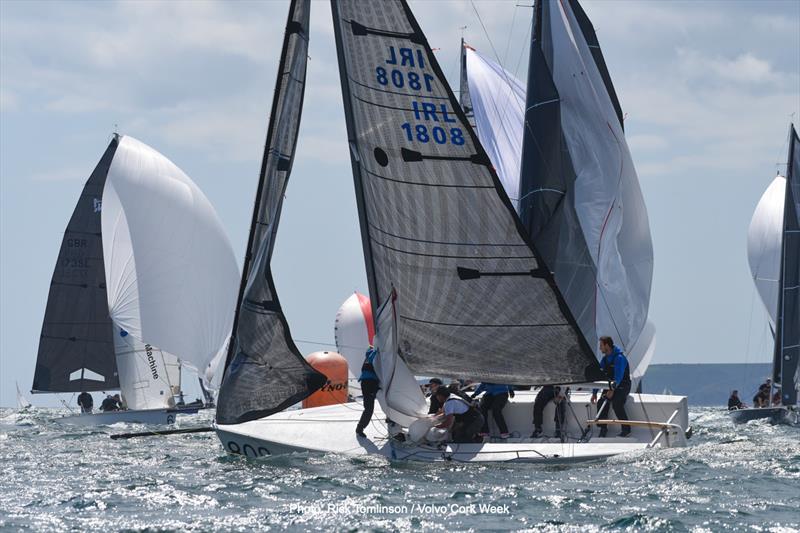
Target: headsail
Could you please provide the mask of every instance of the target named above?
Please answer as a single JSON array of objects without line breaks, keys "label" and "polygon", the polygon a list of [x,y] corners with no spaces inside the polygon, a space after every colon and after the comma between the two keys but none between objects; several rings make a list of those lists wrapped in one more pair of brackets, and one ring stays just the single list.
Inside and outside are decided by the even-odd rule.
[{"label": "headsail", "polygon": [[65,232],[50,287],[45,315],[42,328],[32,392],[72,392],[113,390],[119,387],[112,334],[112,325],[109,313],[106,292],[106,278],[103,263],[103,244],[101,234],[101,211],[104,186],[109,168],[118,146],[118,139],[114,137],[86,183]]},{"label": "headsail", "polygon": [[786,179],[782,176],[777,176],[763,194],[755,210],[748,230],[747,243],[748,260],[752,276],[761,300],[769,314],[772,328],[774,327],[777,315],[781,254],[782,244]]},{"label": "headsail", "polygon": [[783,405],[797,405],[800,367],[800,139],[793,125],[790,129],[790,138],[782,231],[783,235],[778,304],[778,312],[776,326],[774,361],[773,369],[774,373],[773,380],[781,385],[781,396]]},{"label": "headsail", "polygon": [[109,170],[103,194],[102,232],[104,261],[108,290],[108,308],[114,324],[139,340],[176,355],[195,368],[204,369],[230,335],[238,270],[231,246],[215,210],[202,192],[184,172],[159,152],[132,137],[126,136],[121,138]]},{"label": "headsail", "polygon": [[591,24],[576,0],[537,0],[535,5],[529,68],[520,193],[520,215],[542,257],[554,272],[556,282],[587,340],[610,334],[626,350],[635,344],[647,320],[653,268],[653,252],[646,209],[632,160],[624,136],[620,107]]},{"label": "headsail", "polygon": [[[518,210],[519,181],[525,106],[525,86],[501,66],[480,54],[470,46],[462,44],[462,87],[466,84],[469,88],[468,95],[470,106],[474,114],[473,126],[481,143],[486,150],[501,182],[515,209]],[[462,106],[465,92],[462,88]]]},{"label": "headsail", "polygon": [[546,267],[528,241],[487,155],[478,142],[406,2],[398,0],[377,3],[332,0],[334,25],[354,177],[372,306],[379,307],[396,287],[398,298],[398,336],[404,360],[416,374],[455,376],[518,384],[580,382],[600,377],[598,364],[592,349],[578,330]]},{"label": "headsail", "polygon": [[292,339],[275,290],[270,264],[283,199],[294,157],[305,86],[309,29],[310,0],[293,0],[290,6],[257,194],[244,268],[235,324],[217,407],[217,423],[232,424],[267,416],[304,399],[325,383],[326,377],[313,369],[304,359]]},{"label": "headsail", "polygon": [[177,373],[169,371],[177,368],[178,360],[175,356],[141,341],[118,326],[114,324],[115,353],[119,375],[122,398],[126,408],[135,410],[167,408],[175,406],[174,396],[180,392],[180,379]]}]

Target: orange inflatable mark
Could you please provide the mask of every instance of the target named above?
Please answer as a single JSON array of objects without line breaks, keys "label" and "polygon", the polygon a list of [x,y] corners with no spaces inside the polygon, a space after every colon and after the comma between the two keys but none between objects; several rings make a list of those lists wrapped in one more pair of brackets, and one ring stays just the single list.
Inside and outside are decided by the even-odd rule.
[{"label": "orange inflatable mark", "polygon": [[340,353],[323,351],[310,354],[305,358],[313,368],[325,375],[328,379],[324,386],[302,402],[303,408],[309,408],[344,403],[348,402],[348,362]]}]

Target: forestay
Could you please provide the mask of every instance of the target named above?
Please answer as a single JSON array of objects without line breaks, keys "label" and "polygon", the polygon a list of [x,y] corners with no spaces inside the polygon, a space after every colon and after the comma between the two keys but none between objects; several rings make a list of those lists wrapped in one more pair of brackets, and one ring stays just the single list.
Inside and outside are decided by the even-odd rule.
[{"label": "forestay", "polygon": [[535,6],[529,69],[520,192],[520,215],[536,247],[555,274],[555,280],[586,338],[595,339],[601,335],[611,335],[625,351],[635,344],[648,316],[653,264],[653,253],[647,214],[634,166],[624,137],[621,110],[591,23],[576,0],[538,0]]},{"label": "forestay", "polygon": [[102,232],[109,312],[115,324],[141,341],[176,355],[197,369],[204,369],[228,337],[232,323],[238,270],[232,249],[219,219],[206,197],[184,172],[159,152],[131,137],[121,138],[109,170],[103,196]]},{"label": "forestay", "polygon": [[778,307],[778,319],[776,325],[776,337],[774,363],[774,381],[781,384],[782,405],[797,405],[798,389],[800,385],[800,163],[800,140],[793,125],[790,129],[790,141],[782,228],[783,232],[783,240]]},{"label": "forestay", "polygon": [[772,327],[774,328],[777,314],[782,242],[783,232],[782,233],[783,222],[786,180],[783,176],[777,176],[763,194],[755,210],[748,230],[747,241],[748,260],[752,276],[762,302],[769,314]]},{"label": "forestay", "polygon": [[108,309],[105,271],[103,265],[103,244],[101,236],[101,212],[103,191],[109,167],[117,149],[118,139],[114,137],[85,185],[65,231],[50,286],[45,315],[41,332],[37,361],[32,388],[32,392],[71,392],[112,390],[120,387],[113,350],[112,325]]},{"label": "forestay", "polygon": [[265,147],[242,279],[236,320],[217,407],[217,423],[232,424],[267,416],[300,401],[322,386],[326,380],[325,376],[313,369],[304,359],[293,341],[274,286],[270,264],[284,194],[288,181],[295,152],[306,78],[310,0],[293,0],[290,7]]},{"label": "forestay", "polygon": [[582,382],[600,377],[597,361],[554,285],[550,272],[526,240],[512,205],[493,170],[490,159],[477,140],[407,4],[400,0],[379,2],[333,1],[333,16],[357,200],[372,304],[378,308],[396,287],[398,336],[404,360],[415,374],[460,377],[515,384]]},{"label": "forestay", "polygon": [[462,80],[466,78],[469,92],[461,91],[462,106],[466,105],[463,98],[466,93],[474,116],[474,125],[478,138],[485,149],[507,194],[516,210],[518,206],[520,164],[523,139],[523,131],[525,104],[525,86],[511,74],[496,63],[478,53],[474,48],[463,43]]}]

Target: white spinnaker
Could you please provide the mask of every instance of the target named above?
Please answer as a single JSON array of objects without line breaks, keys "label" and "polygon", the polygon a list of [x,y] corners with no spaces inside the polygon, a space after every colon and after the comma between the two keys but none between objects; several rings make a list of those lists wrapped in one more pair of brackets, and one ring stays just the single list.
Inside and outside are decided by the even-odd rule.
[{"label": "white spinnaker", "polygon": [[364,361],[365,354],[373,340],[370,335],[372,317],[371,306],[369,297],[354,292],[339,308],[336,315],[334,333],[337,352],[343,355],[348,363],[349,372],[351,377],[355,378],[359,377],[361,367]]},{"label": "white spinnaker", "polygon": [[635,344],[648,316],[653,266],[653,252],[648,217],[638,180],[624,134],[610,97],[574,14],[566,3],[553,1],[543,6],[552,11],[550,30],[553,43],[553,79],[559,92],[562,128],[569,150],[576,177],[574,185],[575,207],[583,234],[597,269],[596,328],[598,335],[610,335],[626,349]]},{"label": "white spinnaker", "polygon": [[747,243],[748,260],[752,276],[762,302],[768,312],[773,329],[776,321],[778,301],[781,252],[786,180],[783,176],[777,176],[763,194],[755,210],[748,230]]},{"label": "white spinnaker", "polygon": [[225,342],[231,331],[240,275],[230,243],[213,208],[205,196],[186,174],[160,153],[139,141],[127,136],[121,139],[108,173],[103,195],[101,219],[108,301],[112,320],[134,337],[178,356],[195,368],[204,369]]},{"label": "white spinnaker", "polygon": [[178,360],[175,356],[143,342],[115,324],[114,329],[114,346],[122,398],[126,408],[135,410],[169,408],[176,406],[173,397],[180,385],[169,370],[169,366],[177,366]]},{"label": "white spinnaker", "polygon": [[466,51],[469,92],[473,108],[478,137],[490,158],[501,182],[514,207],[518,211],[519,180],[524,121],[526,90],[523,84],[499,65],[481,55],[472,48],[467,46]]},{"label": "white spinnaker", "polygon": [[409,369],[398,353],[397,328],[395,313],[395,297],[389,297],[377,312],[375,343],[378,353],[373,363],[380,382],[381,388],[378,393],[377,399],[383,411],[389,419],[403,427],[408,427],[417,420],[427,417],[427,403],[418,383]]},{"label": "white spinnaker", "polygon": [[638,382],[645,374],[652,360],[655,351],[656,343],[656,329],[654,324],[648,320],[645,325],[636,341],[629,350],[627,356],[630,366],[631,378],[635,382],[632,388],[635,390]]}]

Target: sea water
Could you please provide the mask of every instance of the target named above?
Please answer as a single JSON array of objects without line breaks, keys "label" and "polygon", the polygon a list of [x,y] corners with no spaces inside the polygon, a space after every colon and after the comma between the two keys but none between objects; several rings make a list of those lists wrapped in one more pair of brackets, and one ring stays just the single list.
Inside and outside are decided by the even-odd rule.
[{"label": "sea water", "polygon": [[[690,411],[694,434],[687,448],[637,452],[602,461],[566,466],[392,462],[382,457],[353,458],[344,456],[304,454],[255,460],[226,454],[213,432],[111,441],[109,434],[146,429],[132,424],[78,429],[59,426],[54,420],[63,414],[57,409],[0,410],[0,529],[58,531],[71,530],[226,530],[443,530],[528,529],[542,531],[796,531],[800,530],[800,428],[774,425],[758,421],[735,427],[721,408],[701,408]],[[202,413],[181,419],[180,426],[208,425],[212,414]]]}]

